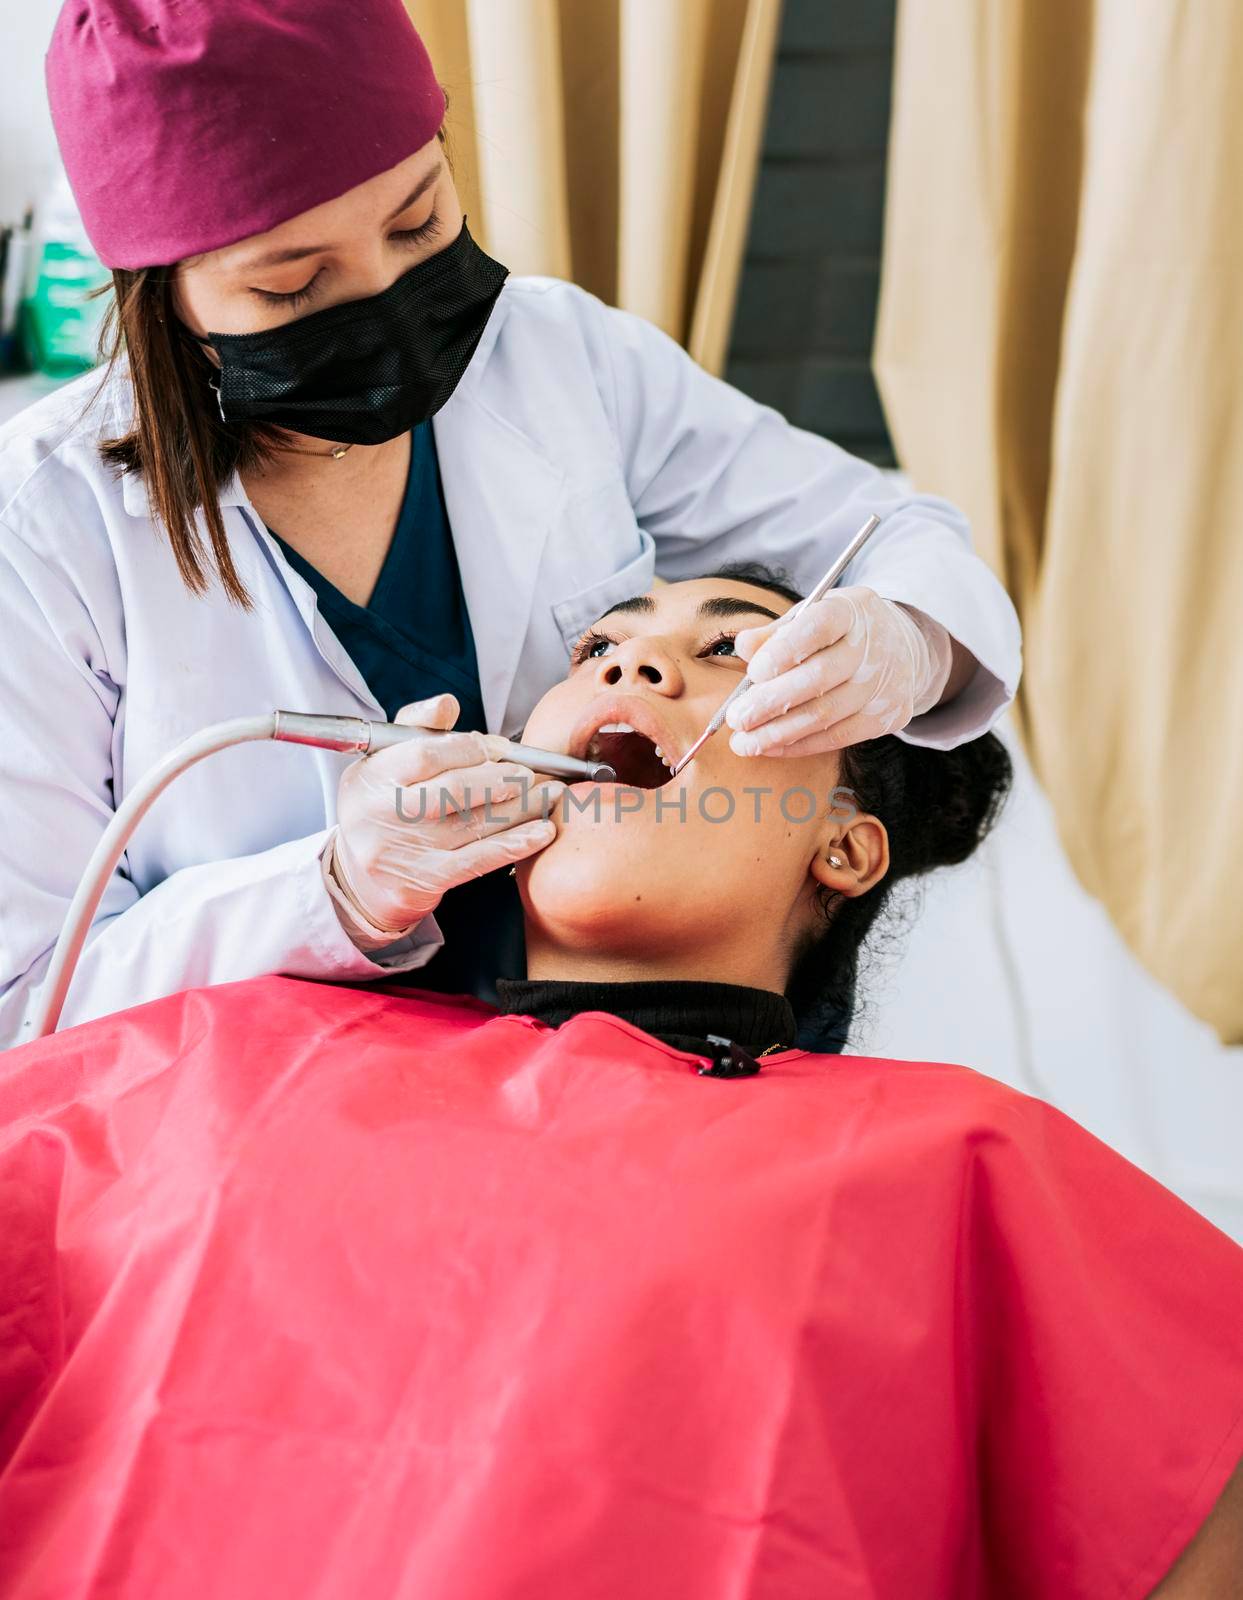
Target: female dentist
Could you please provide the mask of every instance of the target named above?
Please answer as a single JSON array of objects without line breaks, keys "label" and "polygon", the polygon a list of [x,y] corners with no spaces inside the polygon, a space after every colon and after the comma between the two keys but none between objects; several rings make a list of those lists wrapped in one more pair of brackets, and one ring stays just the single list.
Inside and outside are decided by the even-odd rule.
[{"label": "female dentist", "polygon": [[[951,505],[902,493],[882,474],[706,374],[665,334],[566,282],[511,278],[470,239],[440,138],[446,100],[401,0],[355,8],[322,0],[68,0],[46,56],[49,99],[62,154],[90,239],[115,276],[117,345],[111,365],[38,402],[0,432],[0,667],[0,1046],[27,1036],[54,941],[90,852],[129,788],[184,738],[214,722],[278,708],[351,714],[457,731],[358,759],[257,743],[232,748],[189,770],[144,819],[103,898],[63,1011],[63,1026],[184,989],[276,972],[328,980],[394,979],[491,996],[494,976],[522,971],[517,899],[505,868],[554,836],[542,788],[488,816],[436,805],[441,789],[492,789],[518,771],[489,761],[477,730],[514,734],[563,668],[577,634],[616,601],[732,560],[776,561],[809,586],[873,510],[885,519],[835,595],[768,651],[762,629],[737,637],[758,686],[730,715],[737,750],[809,752],[886,733],[946,749],[987,731],[1014,695],[1021,665],[1018,618]],[[396,786],[417,823],[393,827]]]}]

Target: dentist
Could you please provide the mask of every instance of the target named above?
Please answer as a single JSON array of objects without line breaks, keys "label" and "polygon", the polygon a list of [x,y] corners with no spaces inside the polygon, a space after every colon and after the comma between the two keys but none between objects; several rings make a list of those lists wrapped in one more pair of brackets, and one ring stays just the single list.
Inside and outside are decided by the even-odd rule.
[{"label": "dentist", "polygon": [[[1017,615],[950,504],[903,493],[883,474],[706,374],[664,333],[563,281],[512,278],[471,239],[442,141],[445,98],[401,0],[352,7],[322,0],[67,0],[47,54],[47,88],[61,152],[89,237],[114,276],[112,361],[23,412],[0,432],[0,1046],[26,1037],[52,947],[91,849],[131,786],[184,738],[213,722],[272,709],[336,712],[462,731],[359,759],[256,743],[233,748],[188,771],[142,822],[103,899],[66,1003],[62,1027],[186,988],[275,973],[337,981],[395,980],[492,997],[494,977],[522,972],[520,906],[505,867],[548,844],[547,785],[495,816],[437,806],[441,790],[483,792],[521,774],[488,760],[477,732],[517,733],[584,628],[617,601],[732,560],[776,562],[809,586],[872,510],[886,519],[836,592],[769,651],[761,629],[737,635],[757,686],[731,715],[736,750],[804,754],[886,734],[946,749],[988,730],[1014,695],[1021,665]],[[391,828],[395,787],[418,826]]]}]

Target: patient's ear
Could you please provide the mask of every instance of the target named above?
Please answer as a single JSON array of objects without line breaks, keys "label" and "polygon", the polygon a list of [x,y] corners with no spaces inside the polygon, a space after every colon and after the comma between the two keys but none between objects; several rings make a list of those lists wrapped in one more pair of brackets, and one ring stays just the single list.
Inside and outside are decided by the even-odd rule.
[{"label": "patient's ear", "polygon": [[887,831],[883,823],[873,814],[856,814],[847,825],[827,818],[824,833],[809,864],[809,875],[821,886],[850,899],[871,890],[886,874],[889,867],[889,851]]}]

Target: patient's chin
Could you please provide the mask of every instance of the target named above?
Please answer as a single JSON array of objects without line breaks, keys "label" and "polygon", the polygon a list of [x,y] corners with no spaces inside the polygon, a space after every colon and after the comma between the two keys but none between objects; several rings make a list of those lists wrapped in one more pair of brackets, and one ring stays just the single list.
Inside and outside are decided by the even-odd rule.
[{"label": "patient's chin", "polygon": [[574,942],[579,948],[641,953],[671,937],[671,923],[679,923],[683,897],[676,892],[682,873],[665,853],[648,848],[628,849],[624,832],[610,823],[599,828],[582,820],[563,829],[546,849],[518,864],[518,882],[527,913],[560,942]]},{"label": "patient's chin", "polygon": [[[692,811],[685,826],[672,817],[656,824],[649,811],[619,819],[605,806],[597,822],[589,812],[565,822],[558,811],[558,834],[551,844],[518,864],[517,879],[527,919],[527,931],[548,946],[650,966],[669,958],[684,962],[687,953],[719,943],[722,927],[740,907],[750,907],[761,922],[794,904],[807,871],[802,834],[785,830],[778,836],[759,833],[749,818],[735,819],[733,826],[712,825]],[[642,796],[650,808],[654,795]]]},{"label": "patient's chin", "polygon": [[578,953],[647,956],[658,953],[669,936],[667,915],[654,886],[593,880],[544,853],[544,858],[534,858],[525,871],[520,867],[519,882],[528,922],[553,944],[574,949]]}]

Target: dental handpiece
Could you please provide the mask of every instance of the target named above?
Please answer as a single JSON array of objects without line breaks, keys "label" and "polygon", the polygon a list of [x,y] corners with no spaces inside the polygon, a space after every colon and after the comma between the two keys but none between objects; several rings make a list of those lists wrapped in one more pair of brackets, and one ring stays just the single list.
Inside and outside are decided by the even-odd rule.
[{"label": "dental handpiece", "polygon": [[[346,752],[365,753],[405,741],[417,734],[443,736],[443,731],[367,720],[352,716],[293,713],[284,710],[237,718],[211,725],[188,737],[140,777],[122,801],[96,843],[71,902],[47,968],[31,1036],[38,1039],[56,1031],[73,975],[100,901],[133,832],[159,795],[192,765],[220,751],[246,742],[275,740]],[[548,776],[616,782],[615,770],[603,763],[580,760],[558,752],[517,744],[498,735],[481,735],[491,759],[512,761]]]},{"label": "dental handpiece", "polygon": [[[273,739],[344,752],[369,753],[401,743],[415,736],[436,736],[446,731],[386,722],[375,722],[353,716],[308,714],[277,710]],[[541,774],[564,779],[616,782],[616,771],[605,763],[580,759],[558,752],[516,743],[499,735],[483,734],[482,739],[492,759],[517,763]]]},{"label": "dental handpiece", "polygon": [[[838,580],[850,562],[871,536],[880,523],[880,517],[872,514],[810,592],[781,617],[774,632],[778,632],[806,606],[818,601]],[[744,675],[711,718],[704,730],[672,768],[672,775],[678,775],[723,724],[730,706],[752,686],[750,675]]]}]

